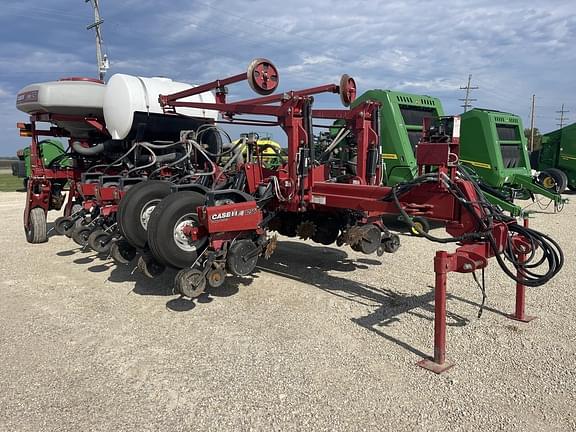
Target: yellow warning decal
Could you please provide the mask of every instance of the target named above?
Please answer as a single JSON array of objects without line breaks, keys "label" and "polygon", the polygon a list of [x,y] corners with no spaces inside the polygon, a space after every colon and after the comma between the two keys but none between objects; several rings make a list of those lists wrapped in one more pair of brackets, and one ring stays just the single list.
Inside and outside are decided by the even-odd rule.
[{"label": "yellow warning decal", "polygon": [[488,169],[491,169],[491,165],[485,163],[461,159],[460,158],[461,162],[464,162],[476,167]]},{"label": "yellow warning decal", "polygon": [[382,159],[398,159],[398,158],[397,154],[393,154],[383,153],[382,155]]}]

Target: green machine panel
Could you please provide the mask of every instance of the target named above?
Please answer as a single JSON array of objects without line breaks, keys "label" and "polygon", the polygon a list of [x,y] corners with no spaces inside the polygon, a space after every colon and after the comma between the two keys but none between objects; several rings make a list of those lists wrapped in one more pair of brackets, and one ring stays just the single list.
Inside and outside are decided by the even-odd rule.
[{"label": "green machine panel", "polygon": [[575,123],[544,135],[543,136],[541,150],[534,152],[537,169],[542,170],[549,168],[558,168],[565,172],[568,178],[568,185],[571,190],[576,190],[576,123]]},{"label": "green machine panel", "polygon": [[512,181],[513,177],[518,175],[531,177],[531,168],[522,121],[517,115],[498,111],[476,108],[462,114],[460,158],[461,162],[470,166],[491,186],[499,188]]},{"label": "green machine panel", "polygon": [[373,100],[381,103],[380,120],[381,127],[380,134],[383,161],[385,165],[385,183],[391,186],[403,181],[411,179],[417,175],[417,168],[414,149],[422,135],[423,121],[424,117],[436,117],[445,115],[439,99],[428,96],[376,89],[368,91],[357,98],[352,105],[355,106],[365,100]]}]

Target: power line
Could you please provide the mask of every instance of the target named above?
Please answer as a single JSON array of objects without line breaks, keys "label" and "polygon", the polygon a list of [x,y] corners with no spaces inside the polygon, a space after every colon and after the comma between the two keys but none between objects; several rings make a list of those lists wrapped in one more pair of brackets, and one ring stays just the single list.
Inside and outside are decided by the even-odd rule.
[{"label": "power line", "polygon": [[535,106],[536,108],[535,99],[535,94],[532,95],[531,109],[530,134],[530,152],[534,151],[535,119]]},{"label": "power line", "polygon": [[556,125],[560,127],[558,128],[563,128],[564,125],[566,120],[568,120],[568,118],[563,114],[570,112],[569,110],[565,110],[564,107],[564,105],[565,107],[564,102],[561,107],[561,110],[555,112],[558,114],[560,114],[560,116],[561,117],[554,119],[559,121],[560,122]]},{"label": "power line", "polygon": [[85,4],[86,3],[90,2],[94,10],[94,22],[86,27],[87,30],[94,28],[96,35],[96,49],[97,67],[98,75],[100,80],[104,80],[105,74],[109,67],[109,63],[107,55],[102,52],[103,39],[100,27],[104,22],[100,15],[99,4],[99,0],[85,0]]},{"label": "power line", "polygon": [[471,82],[472,76],[473,75],[469,74],[467,85],[463,87],[461,85],[460,90],[466,90],[465,97],[464,99],[459,99],[460,101],[464,101],[464,105],[460,105],[464,108],[464,112],[466,112],[468,108],[473,106],[469,103],[478,100],[476,99],[470,98],[470,91],[472,90],[479,89],[479,87],[477,86],[471,86]]}]

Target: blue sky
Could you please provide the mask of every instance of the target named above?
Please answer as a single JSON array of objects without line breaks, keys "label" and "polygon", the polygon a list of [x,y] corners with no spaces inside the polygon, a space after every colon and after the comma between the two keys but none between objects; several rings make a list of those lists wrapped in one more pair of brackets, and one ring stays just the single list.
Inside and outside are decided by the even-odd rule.
[{"label": "blue sky", "polygon": [[[531,94],[537,95],[537,126],[544,131],[556,129],[556,112],[564,102],[571,111],[567,117],[576,121],[576,49],[576,4],[575,0],[539,1],[448,0],[428,1],[422,0],[349,2],[321,0],[262,1],[198,0],[101,0],[104,43],[112,65],[108,75],[119,72],[147,76],[166,76],[179,80],[196,83],[242,72],[253,57],[268,57],[280,68],[282,89],[301,88],[337,81],[343,72],[354,76],[361,92],[375,87],[427,94],[440,97],[448,114],[460,113],[461,85],[465,85],[468,74],[473,74],[475,106],[504,110],[520,114],[528,124]],[[15,124],[26,116],[15,109],[15,94],[26,84],[76,75],[95,76],[94,32],[84,29],[92,20],[91,7],[82,0],[3,0],[0,15],[0,127],[3,133],[0,154],[11,155],[27,142],[17,134]],[[250,92],[245,84],[232,87],[232,96],[249,96]],[[319,99],[319,104],[339,106],[336,95]]]}]

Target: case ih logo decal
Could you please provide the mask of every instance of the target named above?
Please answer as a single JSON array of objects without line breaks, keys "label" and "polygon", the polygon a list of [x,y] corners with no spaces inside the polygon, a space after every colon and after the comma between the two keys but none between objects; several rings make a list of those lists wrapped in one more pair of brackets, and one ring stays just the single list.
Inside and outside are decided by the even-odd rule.
[{"label": "case ih logo decal", "polygon": [[211,217],[212,222],[213,221],[220,221],[234,217],[239,217],[251,215],[256,213],[257,209],[255,208],[249,208],[251,209],[241,210],[235,210],[213,214]]},{"label": "case ih logo decal", "polygon": [[17,104],[28,102],[34,102],[38,101],[38,90],[33,90],[35,91],[32,91],[21,93],[17,95]]}]

